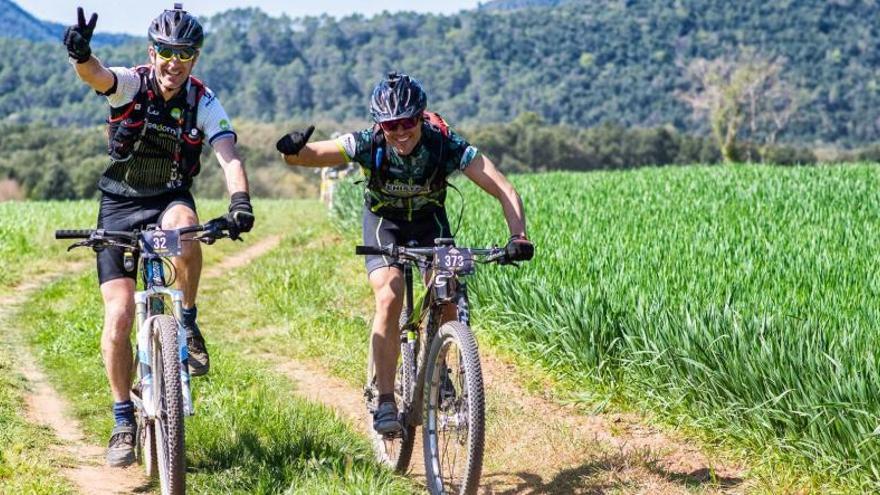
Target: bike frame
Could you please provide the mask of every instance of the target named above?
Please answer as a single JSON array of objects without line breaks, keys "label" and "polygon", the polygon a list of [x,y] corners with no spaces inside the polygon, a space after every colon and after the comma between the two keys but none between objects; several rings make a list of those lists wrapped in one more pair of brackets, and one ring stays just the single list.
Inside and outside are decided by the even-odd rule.
[{"label": "bike frame", "polygon": [[151,362],[153,351],[152,319],[159,315],[165,314],[166,300],[170,297],[172,313],[177,323],[178,348],[181,365],[181,384],[183,399],[183,408],[185,416],[191,416],[195,413],[192,398],[188,368],[186,364],[188,353],[185,329],[182,324],[182,307],[183,295],[182,291],[164,286],[164,266],[161,257],[148,254],[146,250],[141,249],[141,271],[145,289],[135,293],[137,358],[142,387],[140,402],[146,416],[150,419],[156,419],[157,409],[151,394],[153,380]]},{"label": "bike frame", "polygon": [[[418,426],[422,424],[423,392],[425,375],[428,363],[428,351],[441,325],[443,305],[452,303],[456,305],[458,321],[469,326],[469,308],[466,283],[456,272],[449,270],[434,270],[426,287],[426,292],[419,302],[418,317],[413,312],[413,267],[416,263],[410,260],[403,260],[404,271],[406,302],[409,317],[401,333],[401,340],[413,349],[417,364],[414,391],[412,395],[411,411],[406,411],[405,417],[408,424]],[[420,345],[419,337],[424,328],[424,345]]]}]

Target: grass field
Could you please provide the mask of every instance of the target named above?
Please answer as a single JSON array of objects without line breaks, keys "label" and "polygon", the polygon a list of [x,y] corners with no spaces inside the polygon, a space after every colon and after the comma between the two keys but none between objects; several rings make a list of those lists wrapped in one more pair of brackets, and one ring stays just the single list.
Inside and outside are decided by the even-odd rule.
[{"label": "grass field", "polygon": [[[745,450],[750,465],[774,487],[777,479],[793,476],[792,491],[865,493],[880,489],[880,447],[875,431],[880,423],[878,314],[880,223],[880,170],[868,165],[797,168],[762,167],[690,167],[582,174],[559,173],[513,177],[525,203],[537,257],[519,268],[483,267],[470,283],[480,341],[508,349],[560,379],[562,396],[591,408],[647,410],[656,419]],[[345,199],[349,231],[334,232],[315,203],[260,203],[256,238],[276,231],[284,236],[277,251],[229,274],[231,284],[205,283],[201,313],[218,346],[211,349],[218,362],[242,362],[240,369],[222,369],[197,383],[201,414],[188,423],[193,485],[198,492],[227,491],[274,493],[296,485],[328,492],[409,492],[413,486],[374,468],[366,444],[326,412],[277,393],[292,386],[268,370],[251,354],[239,352],[237,342],[282,354],[317,358],[356,384],[363,364],[372,297],[362,277],[362,260],[352,255],[359,202],[353,189]],[[50,286],[29,304],[25,319],[29,337],[60,388],[66,392],[94,442],[102,441],[110,421],[97,343],[100,309],[91,272]],[[503,243],[508,238],[498,203],[467,183],[461,185],[466,201],[459,245]],[[11,255],[34,270],[62,253],[58,248],[36,244]],[[92,217],[89,210],[29,204],[35,216],[65,215],[65,222]],[[239,249],[240,245],[220,243],[204,250],[210,260]],[[44,231],[58,222],[40,220],[18,230]],[[454,226],[460,199],[451,192],[449,211]],[[0,394],[0,406],[15,409],[15,400]],[[206,203],[206,211],[221,212],[223,204]],[[15,232],[9,221],[0,227]]]},{"label": "grass field", "polygon": [[[792,470],[804,473],[821,492],[834,489],[859,492],[880,490],[880,402],[878,398],[880,347],[877,324],[880,313],[880,172],[874,164],[796,168],[761,166],[648,168],[634,171],[581,174],[557,173],[514,177],[514,181],[525,202],[530,235],[537,247],[536,259],[516,270],[491,267],[480,271],[471,284],[480,334],[499,346],[524,354],[564,381],[566,396],[594,410],[608,406],[653,411],[659,420],[679,426],[683,424],[710,439],[748,447],[757,467],[769,473]],[[469,183],[460,182],[466,203],[458,245],[504,244],[508,234],[498,202]],[[344,226],[356,226],[358,189],[349,187],[337,211]],[[461,201],[459,196],[450,192],[448,208],[454,228]]]},{"label": "grass field", "polygon": [[[835,484],[841,476],[859,490],[880,489],[880,400],[880,334],[876,329],[880,310],[880,169],[868,165],[783,168],[762,166],[649,169],[620,173],[534,175],[515,179],[527,206],[531,236],[537,246],[537,258],[518,270],[485,269],[472,284],[482,316],[498,324],[485,327],[495,342],[523,350],[568,380],[576,397],[595,407],[610,400],[657,412],[672,423],[686,422],[713,436],[732,438],[762,453],[769,446],[782,453],[784,460]],[[506,233],[496,201],[469,188],[461,244],[503,242]]]},{"label": "grass field", "polygon": [[[203,326],[214,329],[217,339],[209,340],[215,365],[209,377],[195,381],[197,415],[187,421],[188,488],[193,493],[411,493],[413,489],[407,480],[395,477],[374,463],[369,444],[329,410],[296,398],[293,384],[267,369],[265,364],[230,347],[221,346],[220,332],[245,332],[250,321],[229,318],[243,294],[234,294],[235,299],[206,301],[201,306]],[[15,331],[23,332],[58,390],[71,402],[73,413],[80,420],[89,442],[103,445],[112,424],[109,395],[100,355],[101,302],[92,265],[81,274],[64,278],[41,289],[18,314]],[[26,424],[20,400],[22,392],[12,376],[0,383],[0,438],[9,438],[13,448],[4,448],[0,457],[0,487],[18,492],[39,487],[34,493],[59,493],[71,488],[57,473],[61,460],[47,455],[54,440],[49,432]],[[257,202],[257,217],[275,219],[258,225],[250,240],[276,233],[284,233],[320,211],[315,203],[287,202]],[[95,206],[90,203],[63,204],[35,203],[26,206],[38,218],[66,211],[63,220],[47,220],[20,228],[22,239],[47,237],[49,230],[60,227],[87,227],[92,223],[82,220],[83,213]],[[238,243],[220,242],[204,249],[207,264],[242,248]],[[226,205],[219,202],[202,202],[199,208],[205,218],[221,213]],[[222,280],[205,281],[205,293],[222,291]],[[47,247],[46,261],[61,262],[58,251]],[[36,472],[42,484],[27,482]],[[25,441],[29,430],[40,433]]]}]

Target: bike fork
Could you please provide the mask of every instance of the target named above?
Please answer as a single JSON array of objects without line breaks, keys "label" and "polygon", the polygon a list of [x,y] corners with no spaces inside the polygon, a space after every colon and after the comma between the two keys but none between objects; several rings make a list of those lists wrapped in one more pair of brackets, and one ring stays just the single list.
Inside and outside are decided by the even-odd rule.
[{"label": "bike fork", "polygon": [[191,390],[190,375],[188,368],[188,351],[186,330],[182,323],[182,292],[178,291],[172,291],[172,297],[175,320],[177,324],[178,353],[180,362],[181,387],[183,402],[183,411],[186,416],[193,416],[195,413]]}]

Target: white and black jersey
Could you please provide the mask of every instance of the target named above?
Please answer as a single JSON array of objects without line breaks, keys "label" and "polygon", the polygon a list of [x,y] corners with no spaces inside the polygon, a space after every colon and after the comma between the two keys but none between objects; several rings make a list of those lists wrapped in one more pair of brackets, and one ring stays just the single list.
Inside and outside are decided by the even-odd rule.
[{"label": "white and black jersey", "polygon": [[[151,71],[147,77],[147,84],[151,86],[143,123],[145,127],[134,152],[124,160],[112,160],[99,181],[98,186],[103,192],[128,197],[151,197],[170,192],[187,190],[191,187],[193,170],[183,170],[180,161],[180,151],[181,135],[184,131],[181,122],[181,115],[187,108],[187,93],[196,90],[191,79],[172,100],[165,101],[155,88],[155,80]],[[204,94],[200,98],[196,107],[195,126],[207,142],[212,145],[219,140],[229,138],[235,139],[236,135],[229,118],[219,101],[210,89],[205,88]],[[111,115],[131,105],[141,92],[142,79],[136,68],[112,67],[110,71],[114,74],[115,83],[105,95],[111,107]]]}]

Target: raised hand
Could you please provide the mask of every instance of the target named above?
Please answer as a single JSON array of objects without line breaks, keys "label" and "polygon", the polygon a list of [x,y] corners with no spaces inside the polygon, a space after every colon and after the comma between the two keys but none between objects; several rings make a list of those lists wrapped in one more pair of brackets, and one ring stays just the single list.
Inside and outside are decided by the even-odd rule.
[{"label": "raised hand", "polygon": [[97,13],[93,13],[87,23],[82,7],[78,7],[78,21],[76,25],[70,26],[66,29],[63,41],[68,51],[69,56],[79,63],[83,63],[89,60],[91,56],[90,42],[95,28],[98,17]]},{"label": "raised hand", "polygon": [[290,133],[283,136],[276,144],[276,149],[281,153],[285,155],[296,155],[305,146],[314,130],[314,126],[310,126],[304,131],[293,131]]}]

